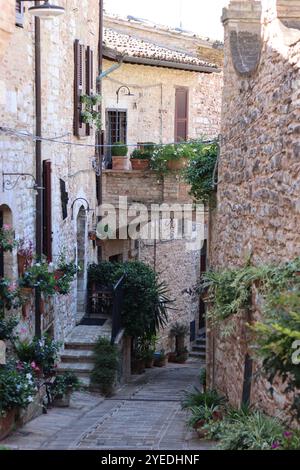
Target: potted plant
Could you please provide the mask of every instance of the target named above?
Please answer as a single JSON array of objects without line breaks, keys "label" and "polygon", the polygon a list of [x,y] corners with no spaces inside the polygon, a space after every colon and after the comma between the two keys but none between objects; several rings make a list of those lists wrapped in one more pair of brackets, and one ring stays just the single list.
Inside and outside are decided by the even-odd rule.
[{"label": "potted plant", "polygon": [[33,400],[37,390],[36,384],[32,375],[28,368],[19,371],[15,363],[12,362],[8,364],[0,367],[0,440],[7,436],[11,432],[15,425],[17,413],[20,408],[26,408]]},{"label": "potted plant", "polygon": [[53,401],[53,406],[60,407],[70,407],[70,402],[71,394],[72,392],[80,389],[80,382],[78,378],[74,373],[70,372],[66,372],[61,375],[56,376],[54,381],[51,386],[51,390]]},{"label": "potted plant", "polygon": [[33,244],[31,240],[27,241],[24,239],[20,239],[18,243],[17,258],[18,266],[18,270],[19,276],[23,276],[25,270],[31,266],[33,258]]},{"label": "potted plant", "polygon": [[13,249],[17,246],[17,242],[15,239],[15,235],[14,231],[10,225],[5,224],[1,229],[0,227],[0,250],[4,252],[12,252]]},{"label": "potted plant", "polygon": [[160,350],[162,351],[156,352],[154,354],[154,366],[157,367],[162,367],[166,365],[167,363],[167,356],[165,353],[164,349]]},{"label": "potted plant", "polygon": [[35,371],[40,372],[44,374],[44,376],[48,377],[54,374],[55,369],[58,358],[58,352],[60,348],[60,343],[55,341],[47,336],[43,336],[42,338],[34,337],[32,341],[15,341],[14,346],[17,356],[21,362],[27,363],[35,365]]},{"label": "potted plant", "polygon": [[0,315],[4,315],[4,310],[10,310],[13,308],[18,308],[20,305],[19,290],[14,282],[7,278],[0,278]]},{"label": "potted plant", "polygon": [[185,346],[183,350],[179,350],[176,354],[176,357],[175,362],[178,363],[182,364],[186,362],[189,356],[189,353],[187,348]]},{"label": "potted plant", "polygon": [[131,373],[134,374],[142,374],[145,370],[145,360],[144,356],[140,355],[136,352],[135,351],[131,361]]},{"label": "potted plant", "polygon": [[94,110],[94,106],[96,106],[100,104],[102,97],[98,94],[94,94],[90,95],[81,95],[80,100],[83,105],[83,109],[81,113],[81,118],[83,123],[87,124],[90,126],[94,126],[98,131],[101,127],[101,114],[98,110]]},{"label": "potted plant", "polygon": [[127,158],[128,148],[124,142],[117,142],[112,146],[111,150],[112,154],[112,169],[115,170],[126,170],[127,168]]},{"label": "potted plant", "polygon": [[17,318],[14,316],[9,318],[5,318],[0,316],[0,340],[9,340],[14,338],[13,332],[15,327],[16,327],[19,322]]},{"label": "potted plant", "polygon": [[149,142],[145,144],[139,148],[135,149],[131,154],[130,159],[132,167],[132,170],[142,170],[144,171],[149,169],[150,167],[150,161],[152,157],[155,146],[155,144]]},{"label": "potted plant", "polygon": [[25,296],[30,294],[30,289],[39,288],[40,292],[46,295],[51,296],[56,293],[55,287],[56,281],[54,273],[49,270],[49,263],[42,261],[36,263],[24,272],[23,276],[19,281],[19,286],[21,289],[21,293]]}]

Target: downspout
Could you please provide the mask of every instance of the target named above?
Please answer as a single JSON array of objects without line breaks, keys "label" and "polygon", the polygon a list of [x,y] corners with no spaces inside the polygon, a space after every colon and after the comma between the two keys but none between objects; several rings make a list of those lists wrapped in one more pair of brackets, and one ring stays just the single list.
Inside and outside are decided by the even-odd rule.
[{"label": "downspout", "polygon": [[[37,259],[41,259],[43,250],[42,245],[43,228],[42,223],[43,202],[42,185],[42,142],[36,139],[35,146],[36,185],[37,187],[36,202],[36,251]],[[36,128],[36,136],[41,137],[42,129],[41,100],[41,31],[40,18],[35,17],[34,21],[35,27],[35,98]],[[39,337],[41,336],[41,319],[40,302],[41,296],[40,292],[37,288],[35,291],[35,335]],[[35,1],[36,6],[40,4],[40,1]]]},{"label": "downspout", "polygon": [[[102,95],[102,82],[98,78],[102,75],[103,61],[103,0],[99,0],[99,27],[98,50],[98,75],[97,79],[96,84],[96,90],[98,94]],[[98,205],[102,204],[103,197],[102,190],[102,176],[103,154],[103,148],[97,146],[96,154],[98,158],[99,166],[99,170],[100,174],[96,179],[97,190],[98,196]],[[98,130],[96,134],[96,144],[101,144],[101,140],[102,131]],[[102,103],[100,103],[98,107],[98,111],[100,114],[100,118],[102,122]]]}]

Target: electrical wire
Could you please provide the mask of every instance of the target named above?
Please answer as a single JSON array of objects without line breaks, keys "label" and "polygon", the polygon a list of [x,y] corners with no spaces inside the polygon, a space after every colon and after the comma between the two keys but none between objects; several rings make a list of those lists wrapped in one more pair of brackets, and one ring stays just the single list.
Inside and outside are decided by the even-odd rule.
[{"label": "electrical wire", "polygon": [[[17,136],[21,138],[30,138],[34,141],[49,142],[65,145],[81,147],[97,148],[104,148],[121,147],[125,144],[93,144],[79,143],[68,141],[61,141],[56,138],[44,137],[37,136],[33,134],[23,131],[17,131],[17,130],[0,126],[0,132],[7,133],[5,134]],[[184,143],[189,143],[181,141],[182,142],[174,142],[154,144],[158,147],[161,147],[169,145],[180,145]],[[218,142],[218,138],[207,140],[201,140],[202,143],[206,144],[210,144]],[[135,143],[126,143],[125,145],[128,147],[135,147],[138,145]],[[153,146],[153,143],[146,143],[142,145],[145,147],[148,146]]]}]

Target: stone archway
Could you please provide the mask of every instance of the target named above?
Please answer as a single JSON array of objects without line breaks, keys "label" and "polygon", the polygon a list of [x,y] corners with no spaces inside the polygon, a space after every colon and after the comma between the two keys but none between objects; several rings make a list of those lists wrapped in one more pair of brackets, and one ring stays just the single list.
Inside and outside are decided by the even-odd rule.
[{"label": "stone archway", "polygon": [[76,226],[77,224],[77,263],[79,267],[80,265],[80,270],[77,275],[77,315],[79,320],[85,313],[86,293],[86,273],[87,269],[86,262],[86,237],[87,225],[86,212],[83,206],[81,206],[78,212]]},{"label": "stone archway", "polygon": [[[13,254],[10,252],[4,252],[0,251],[0,277],[6,277],[13,278]],[[0,228],[5,225],[12,226],[12,211],[7,205],[3,204],[4,205],[0,205]]]}]

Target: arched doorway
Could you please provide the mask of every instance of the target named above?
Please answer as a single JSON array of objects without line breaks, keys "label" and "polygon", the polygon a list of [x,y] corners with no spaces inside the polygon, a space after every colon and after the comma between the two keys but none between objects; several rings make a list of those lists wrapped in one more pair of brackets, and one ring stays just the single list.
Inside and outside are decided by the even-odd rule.
[{"label": "arched doorway", "polygon": [[85,312],[86,296],[85,297],[86,289],[86,226],[86,212],[83,206],[81,206],[78,213],[77,218],[77,263],[80,268],[80,270],[77,275],[77,323],[84,316]]}]

